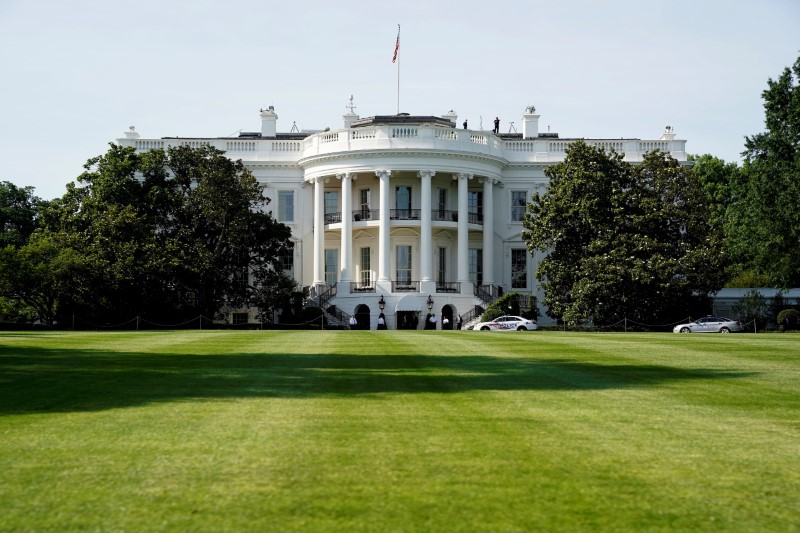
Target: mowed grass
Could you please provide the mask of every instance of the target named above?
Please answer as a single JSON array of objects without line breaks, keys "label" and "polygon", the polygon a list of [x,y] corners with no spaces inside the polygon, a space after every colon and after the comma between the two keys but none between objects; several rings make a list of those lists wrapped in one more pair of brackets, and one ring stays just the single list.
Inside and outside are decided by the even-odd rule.
[{"label": "mowed grass", "polygon": [[278,332],[188,331],[184,332],[0,333],[0,531],[23,531],[797,531],[800,527],[800,335],[733,335],[611,334],[372,331]]}]

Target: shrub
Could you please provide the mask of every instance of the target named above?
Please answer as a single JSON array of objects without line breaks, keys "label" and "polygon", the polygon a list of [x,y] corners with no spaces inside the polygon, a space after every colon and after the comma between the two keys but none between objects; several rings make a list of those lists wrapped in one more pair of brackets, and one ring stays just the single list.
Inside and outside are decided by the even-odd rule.
[{"label": "shrub", "polygon": [[800,321],[800,311],[791,308],[789,309],[785,309],[778,313],[777,318],[777,323],[780,330],[785,331],[798,329],[798,324]]},{"label": "shrub", "polygon": [[766,299],[758,290],[750,290],[745,293],[745,295],[734,304],[733,311],[737,314],[740,321],[746,324],[754,321],[758,330],[764,330],[769,316],[769,307]]}]

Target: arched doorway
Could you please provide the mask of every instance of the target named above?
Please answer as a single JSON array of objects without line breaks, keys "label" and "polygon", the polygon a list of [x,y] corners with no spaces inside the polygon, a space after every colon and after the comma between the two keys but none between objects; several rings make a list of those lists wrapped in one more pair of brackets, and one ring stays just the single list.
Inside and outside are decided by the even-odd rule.
[{"label": "arched doorway", "polygon": [[371,329],[371,316],[370,309],[366,304],[361,304],[356,307],[354,315],[357,321],[357,325],[355,329],[363,330],[367,330]]},{"label": "arched doorway", "polygon": [[448,304],[442,307],[441,312],[441,330],[451,330],[455,328],[455,324],[454,317],[455,315],[453,306]]}]

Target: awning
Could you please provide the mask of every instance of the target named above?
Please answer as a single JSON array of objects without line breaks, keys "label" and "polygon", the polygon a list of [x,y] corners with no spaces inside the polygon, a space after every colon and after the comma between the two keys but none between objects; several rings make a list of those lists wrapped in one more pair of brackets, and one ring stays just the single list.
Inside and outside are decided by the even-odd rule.
[{"label": "awning", "polygon": [[426,301],[420,294],[408,294],[401,297],[395,308],[395,312],[406,311],[415,311],[420,312],[426,308]]}]

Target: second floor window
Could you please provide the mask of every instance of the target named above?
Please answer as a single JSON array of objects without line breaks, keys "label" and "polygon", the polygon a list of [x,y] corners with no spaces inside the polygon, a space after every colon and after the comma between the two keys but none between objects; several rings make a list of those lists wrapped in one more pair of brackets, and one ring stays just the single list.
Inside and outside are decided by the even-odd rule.
[{"label": "second floor window", "polygon": [[339,207],[339,195],[338,191],[324,191],[324,205],[325,223],[336,223],[341,222]]},{"label": "second floor window", "polygon": [[483,219],[483,191],[468,191],[468,210],[470,221],[470,223],[482,223]]},{"label": "second floor window", "polygon": [[294,222],[294,191],[278,191],[278,222]]},{"label": "second floor window", "polygon": [[511,191],[511,220],[515,222],[521,222],[524,218],[525,213],[527,192],[525,191]]}]

